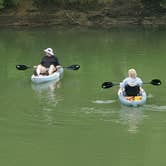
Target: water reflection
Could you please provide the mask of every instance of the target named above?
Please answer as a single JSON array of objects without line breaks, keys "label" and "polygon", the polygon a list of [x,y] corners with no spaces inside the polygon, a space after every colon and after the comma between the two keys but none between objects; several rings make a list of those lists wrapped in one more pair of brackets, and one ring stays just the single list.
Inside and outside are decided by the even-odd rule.
[{"label": "water reflection", "polygon": [[44,121],[46,121],[48,125],[54,125],[56,123],[55,118],[53,114],[54,113],[58,103],[63,100],[62,98],[58,98],[56,91],[57,90],[61,87],[61,81],[54,81],[50,82],[42,84],[31,84],[32,89],[34,90],[38,99],[40,107],[38,108],[42,109],[40,111],[41,114],[38,116],[42,116],[42,120],[44,117]]},{"label": "water reflection", "polygon": [[134,133],[138,132],[138,129],[144,117],[143,111],[143,107],[128,107],[122,106],[120,110],[120,120],[122,124],[127,126],[127,130],[132,133]]},{"label": "water reflection", "polygon": [[56,82],[58,81],[52,81],[50,82],[49,82],[41,84],[33,84],[32,82],[31,86],[34,91],[40,96],[42,93],[47,93],[45,92],[52,93],[54,92],[56,88],[60,88],[61,84],[61,82],[60,81]]}]

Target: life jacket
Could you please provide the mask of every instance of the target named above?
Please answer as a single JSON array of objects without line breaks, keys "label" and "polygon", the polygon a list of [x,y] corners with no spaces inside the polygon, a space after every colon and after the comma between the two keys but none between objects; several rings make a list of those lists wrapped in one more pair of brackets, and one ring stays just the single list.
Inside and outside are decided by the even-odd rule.
[{"label": "life jacket", "polygon": [[131,86],[127,84],[125,87],[125,95],[128,96],[135,96],[139,95],[140,91],[140,86],[139,85]]}]

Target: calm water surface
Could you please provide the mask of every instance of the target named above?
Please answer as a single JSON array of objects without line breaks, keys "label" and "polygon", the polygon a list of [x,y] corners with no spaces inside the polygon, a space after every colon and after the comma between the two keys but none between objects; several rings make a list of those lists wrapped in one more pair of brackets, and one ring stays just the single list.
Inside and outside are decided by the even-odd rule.
[{"label": "calm water surface", "polygon": [[[166,166],[165,156],[166,152],[166,100],[165,96],[166,92],[165,75],[166,49],[165,45],[166,41],[166,30],[118,29],[112,30],[72,29],[62,28],[56,29],[50,28],[46,29],[42,29],[22,30],[0,29],[0,66],[1,70],[0,77],[0,86],[1,90],[0,100],[1,104],[0,119],[0,163],[4,166],[68,166],[107,166],[111,165],[118,166]],[[148,95],[147,103],[143,107],[135,108],[121,106],[117,97],[117,86],[105,90],[101,89],[101,84],[106,81],[119,82],[126,76],[127,70],[133,66],[145,83],[155,78],[160,78],[163,86],[157,87],[149,84],[143,85]],[[39,86],[31,84],[30,77],[33,72],[32,68],[24,71],[18,71],[15,67],[16,64],[34,65],[38,63],[43,54],[42,50],[47,47],[51,47],[56,51],[62,65],[67,66],[74,64],[80,64],[81,68],[77,71],[70,71],[66,69],[62,80],[57,83],[53,82]]]}]

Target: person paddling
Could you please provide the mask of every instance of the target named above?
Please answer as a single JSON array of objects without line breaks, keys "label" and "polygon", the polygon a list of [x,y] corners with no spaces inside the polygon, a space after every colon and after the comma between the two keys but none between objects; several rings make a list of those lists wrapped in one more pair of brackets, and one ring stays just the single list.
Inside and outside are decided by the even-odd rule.
[{"label": "person paddling", "polygon": [[120,84],[120,88],[122,88],[123,89],[126,96],[135,96],[139,95],[140,91],[140,87],[141,88],[143,83],[141,79],[142,78],[137,77],[137,73],[135,69],[131,68],[133,69],[129,69],[128,72],[128,77],[123,80]]},{"label": "person paddling", "polygon": [[54,73],[54,72],[59,70],[61,67],[61,66],[57,57],[55,56],[52,48],[48,48],[44,49],[44,51],[45,55],[42,58],[40,64],[36,66],[35,75],[39,75],[38,76],[41,74],[43,75],[48,73],[50,75]]}]

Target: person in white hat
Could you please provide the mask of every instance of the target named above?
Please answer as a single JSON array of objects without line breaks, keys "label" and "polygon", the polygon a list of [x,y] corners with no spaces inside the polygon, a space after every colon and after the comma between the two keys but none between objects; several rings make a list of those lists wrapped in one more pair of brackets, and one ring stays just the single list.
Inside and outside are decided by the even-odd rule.
[{"label": "person in white hat", "polygon": [[122,88],[125,92],[126,94],[124,95],[129,96],[137,96],[139,94],[140,90],[140,87],[141,89],[143,83],[141,79],[142,78],[137,77],[137,73],[135,69],[132,68],[128,70],[128,77],[123,80],[120,84],[120,88]]},{"label": "person in white hat", "polygon": [[45,74],[48,72],[49,75],[53,74],[53,73],[61,68],[58,58],[55,56],[52,48],[48,48],[44,49],[45,54],[42,59],[40,63],[36,68],[36,72],[35,73],[36,75]]}]

